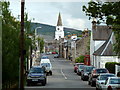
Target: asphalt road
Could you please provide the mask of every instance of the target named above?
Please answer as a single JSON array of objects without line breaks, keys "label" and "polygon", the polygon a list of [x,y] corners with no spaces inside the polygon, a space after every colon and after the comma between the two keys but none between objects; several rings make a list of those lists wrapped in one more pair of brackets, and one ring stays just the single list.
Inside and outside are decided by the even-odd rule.
[{"label": "asphalt road", "polygon": [[25,86],[25,88],[90,88],[95,90],[95,87],[93,87],[89,86],[87,81],[82,81],[80,77],[81,76],[78,76],[75,72],[74,74],[73,67],[73,62],[62,58],[54,58],[53,55],[48,55],[49,58],[51,62],[53,67],[52,72],[53,70],[53,75],[51,76],[47,76],[47,82],[46,86],[43,86],[39,84],[34,86]]}]

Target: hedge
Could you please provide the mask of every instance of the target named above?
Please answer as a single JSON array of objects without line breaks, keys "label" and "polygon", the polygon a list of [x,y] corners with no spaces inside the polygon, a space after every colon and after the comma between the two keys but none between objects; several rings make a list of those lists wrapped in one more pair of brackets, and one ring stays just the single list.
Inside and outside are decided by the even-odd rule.
[{"label": "hedge", "polygon": [[84,60],[85,56],[83,55],[80,56],[75,59],[76,64],[77,63],[84,63]]},{"label": "hedge", "polygon": [[114,73],[115,75],[115,65],[120,65],[120,63],[114,62],[108,62],[105,64],[105,68],[107,68],[110,73]]}]

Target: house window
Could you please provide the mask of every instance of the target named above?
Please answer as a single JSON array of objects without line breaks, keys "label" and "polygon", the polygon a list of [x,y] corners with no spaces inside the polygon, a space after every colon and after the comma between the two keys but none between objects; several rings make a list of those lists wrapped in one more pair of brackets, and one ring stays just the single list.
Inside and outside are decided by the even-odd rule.
[{"label": "house window", "polygon": [[58,30],[60,30],[59,27]]}]

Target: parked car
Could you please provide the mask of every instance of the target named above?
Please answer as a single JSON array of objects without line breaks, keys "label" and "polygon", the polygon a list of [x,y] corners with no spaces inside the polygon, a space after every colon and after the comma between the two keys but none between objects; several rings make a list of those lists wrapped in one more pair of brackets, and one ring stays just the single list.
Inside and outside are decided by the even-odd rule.
[{"label": "parked car", "polygon": [[89,74],[88,85],[95,86],[96,84],[96,80],[98,76],[102,73],[109,73],[109,71],[105,68],[94,68],[91,72],[90,76]]},{"label": "parked car", "polygon": [[82,71],[85,65],[78,65],[77,74],[80,75],[81,75],[81,71]]},{"label": "parked car", "polygon": [[52,52],[52,54],[57,54],[57,52]]},{"label": "parked car", "polygon": [[43,55],[41,58],[42,59],[49,59],[48,56]]},{"label": "parked car", "polygon": [[28,73],[27,78],[27,84],[28,86],[33,84],[42,83],[43,86],[45,86],[47,81],[47,79],[45,71],[43,67],[39,66],[33,66]]},{"label": "parked car", "polygon": [[116,77],[116,75],[111,73],[103,73],[105,74],[100,74],[96,80],[96,90],[101,89],[102,89],[102,86],[104,82],[105,84],[105,80],[109,77]]},{"label": "parked car", "polygon": [[50,55],[50,52],[46,52],[47,55]]},{"label": "parked car", "polygon": [[41,59],[40,66],[44,66],[46,71],[47,75],[49,74],[52,75],[52,65],[49,59]]},{"label": "parked car", "polygon": [[55,54],[54,57],[55,58],[59,58],[59,54]]},{"label": "parked car", "polygon": [[77,73],[78,66],[80,65],[84,65],[84,63],[75,63],[74,66],[74,72]]},{"label": "parked car", "polygon": [[84,80],[88,80],[89,79],[89,75],[90,73],[93,69],[94,68],[96,67],[90,66],[84,66],[83,70],[81,72],[81,79]]},{"label": "parked car", "polygon": [[108,77],[105,82],[104,84],[103,82],[102,89],[103,90],[120,90],[120,77]]}]

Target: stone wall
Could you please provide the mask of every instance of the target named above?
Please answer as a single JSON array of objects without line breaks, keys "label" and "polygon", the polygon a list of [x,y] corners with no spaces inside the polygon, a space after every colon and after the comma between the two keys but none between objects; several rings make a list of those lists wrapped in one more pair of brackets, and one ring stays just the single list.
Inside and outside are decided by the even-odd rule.
[{"label": "stone wall", "polygon": [[86,37],[84,37],[76,42],[76,57],[79,57],[77,56],[88,54],[89,55],[88,45],[89,47],[90,45],[90,36]]}]

